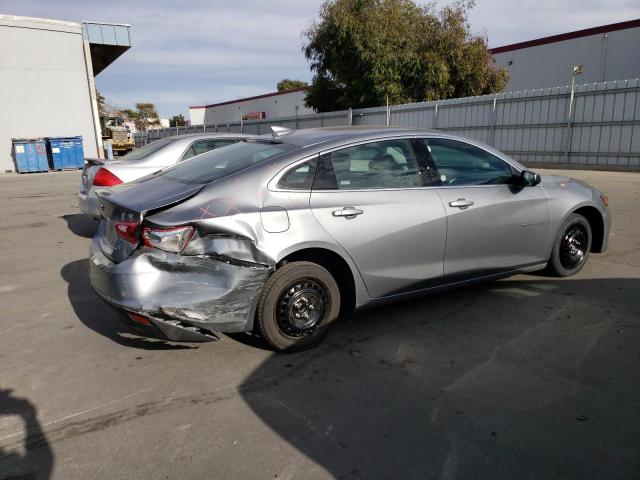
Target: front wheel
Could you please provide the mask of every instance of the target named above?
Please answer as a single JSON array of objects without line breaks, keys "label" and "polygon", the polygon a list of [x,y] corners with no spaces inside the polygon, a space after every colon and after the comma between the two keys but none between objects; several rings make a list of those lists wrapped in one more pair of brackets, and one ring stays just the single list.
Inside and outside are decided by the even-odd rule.
[{"label": "front wheel", "polygon": [[546,270],[553,275],[562,277],[574,275],[582,269],[589,255],[591,249],[592,239],[592,233],[590,225],[586,218],[578,214],[571,214],[563,224],[559,231],[555,241],[549,262]]},{"label": "front wheel", "polygon": [[327,332],[329,326],[338,316],[340,308],[340,291],[335,279],[326,269],[314,263],[308,262],[291,262],[276,270],[266,283],[260,297],[256,314],[256,328],[269,344],[279,351],[292,351],[305,349],[315,344],[322,339]]}]

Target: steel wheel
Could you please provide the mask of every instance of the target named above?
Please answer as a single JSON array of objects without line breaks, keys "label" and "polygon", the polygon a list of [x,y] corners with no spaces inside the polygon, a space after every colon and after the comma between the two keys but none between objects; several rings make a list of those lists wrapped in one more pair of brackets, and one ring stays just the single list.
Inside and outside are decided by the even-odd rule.
[{"label": "steel wheel", "polygon": [[284,333],[292,337],[299,337],[311,334],[315,329],[327,312],[327,307],[330,302],[327,288],[322,283],[312,279],[303,279],[288,286],[280,296],[277,303],[277,321],[279,326]]},{"label": "steel wheel", "polygon": [[261,293],[256,312],[255,328],[275,350],[291,352],[308,348],[318,343],[327,332],[330,325],[338,316],[340,308],[340,290],[335,280],[328,270],[315,263],[303,261],[289,262],[278,268],[268,279]]}]

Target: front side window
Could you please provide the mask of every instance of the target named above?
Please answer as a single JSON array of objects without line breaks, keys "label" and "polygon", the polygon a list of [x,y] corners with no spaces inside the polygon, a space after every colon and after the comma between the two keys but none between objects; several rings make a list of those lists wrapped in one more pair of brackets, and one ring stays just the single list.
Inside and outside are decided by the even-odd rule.
[{"label": "front side window", "polygon": [[509,164],[492,154],[482,149],[467,143],[449,139],[432,138],[424,140],[429,154],[438,171],[439,179],[442,186],[485,185],[497,185],[510,183],[515,172]]},{"label": "front side window", "polygon": [[346,148],[326,154],[321,156],[313,186],[313,190],[351,190],[419,187],[421,185],[412,148],[408,140],[386,140]]}]

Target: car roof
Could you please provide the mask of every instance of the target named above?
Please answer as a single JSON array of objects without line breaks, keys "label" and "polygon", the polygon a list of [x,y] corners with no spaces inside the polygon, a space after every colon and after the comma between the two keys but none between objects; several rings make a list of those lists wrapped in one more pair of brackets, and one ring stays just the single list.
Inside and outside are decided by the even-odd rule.
[{"label": "car roof", "polygon": [[205,132],[203,133],[179,134],[168,136],[162,138],[167,138],[175,141],[180,140],[208,139],[213,138],[254,138],[258,135],[239,133],[229,132],[209,133]]},{"label": "car roof", "polygon": [[[455,137],[439,131],[420,129],[415,129],[403,127],[355,126],[345,127],[327,127],[296,130],[282,134],[278,139],[284,143],[288,143],[301,147],[306,147],[319,144],[338,142],[343,142],[346,140],[361,141],[372,140],[388,137],[424,135],[442,135],[450,137]],[[274,138],[266,135],[264,137]]]},{"label": "car roof", "polygon": [[[343,126],[339,127],[326,127],[295,130],[282,133],[275,140],[294,145],[310,154],[337,147],[352,143],[381,140],[402,137],[417,137],[424,136],[445,138],[465,142],[482,148],[500,157],[509,161],[520,169],[525,167],[508,155],[476,139],[462,136],[439,130],[421,129],[402,127],[372,126]],[[274,140],[273,135],[262,135],[264,139]]]}]

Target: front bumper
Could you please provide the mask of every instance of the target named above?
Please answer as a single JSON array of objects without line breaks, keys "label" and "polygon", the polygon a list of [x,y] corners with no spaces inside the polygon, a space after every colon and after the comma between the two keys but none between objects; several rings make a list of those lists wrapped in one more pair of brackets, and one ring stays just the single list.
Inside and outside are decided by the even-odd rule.
[{"label": "front bumper", "polygon": [[255,310],[260,292],[272,269],[262,265],[233,264],[206,256],[184,256],[146,248],[142,248],[120,263],[114,263],[102,253],[98,241],[95,237],[92,242],[90,256],[90,281],[95,291],[106,301],[117,308],[144,315],[171,340],[182,341],[198,341],[215,340],[206,332],[236,332],[252,330]]},{"label": "front bumper", "polygon": [[85,214],[92,218],[96,219],[100,219],[100,213],[98,204],[98,200],[96,195],[92,188],[86,193],[82,193],[82,192],[78,194],[78,206],[81,211]]}]

